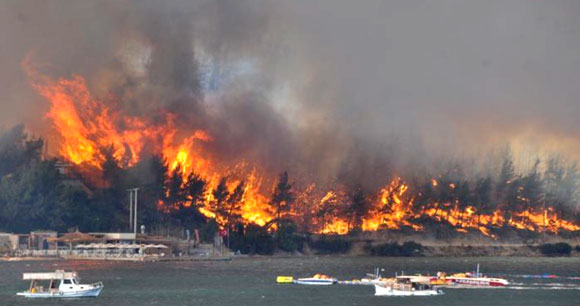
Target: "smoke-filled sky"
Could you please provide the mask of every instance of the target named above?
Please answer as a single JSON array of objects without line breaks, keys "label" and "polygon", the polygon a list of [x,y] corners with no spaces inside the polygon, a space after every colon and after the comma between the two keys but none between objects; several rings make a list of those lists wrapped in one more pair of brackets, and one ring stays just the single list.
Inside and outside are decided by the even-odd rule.
[{"label": "smoke-filled sky", "polygon": [[481,158],[488,152],[510,145],[520,163],[529,163],[538,155],[558,153],[570,158],[580,158],[580,1],[559,1],[404,1],[345,0],[293,1],[213,0],[151,1],[55,1],[9,0],[0,2],[0,127],[24,122],[32,132],[45,136],[48,119],[42,119],[49,106],[33,89],[21,63],[28,54],[41,71],[54,77],[69,77],[74,73],[85,77],[95,97],[117,96],[118,106],[131,115],[154,116],[159,107],[181,114],[180,125],[209,131],[215,140],[206,145],[219,157],[260,161],[265,168],[282,169],[327,181],[346,180],[373,182],[411,165],[416,168],[429,167],[443,156],[459,159]]}]

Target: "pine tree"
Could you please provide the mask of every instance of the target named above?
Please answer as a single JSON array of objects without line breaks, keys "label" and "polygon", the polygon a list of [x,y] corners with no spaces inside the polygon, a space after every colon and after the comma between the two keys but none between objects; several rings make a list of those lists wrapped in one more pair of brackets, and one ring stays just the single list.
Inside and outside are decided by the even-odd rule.
[{"label": "pine tree", "polygon": [[292,204],[294,200],[294,194],[293,196],[292,186],[289,182],[288,172],[284,172],[280,175],[278,183],[275,188],[272,196],[270,204],[275,212],[276,218],[276,222],[279,228],[281,218],[285,212],[290,211]]},{"label": "pine tree", "polygon": [[217,187],[212,193],[214,199],[212,203],[212,209],[215,214],[219,217],[216,221],[222,226],[225,226],[227,212],[228,210],[227,204],[227,200],[229,196],[229,192],[227,186],[227,178],[223,177],[220,181]]}]

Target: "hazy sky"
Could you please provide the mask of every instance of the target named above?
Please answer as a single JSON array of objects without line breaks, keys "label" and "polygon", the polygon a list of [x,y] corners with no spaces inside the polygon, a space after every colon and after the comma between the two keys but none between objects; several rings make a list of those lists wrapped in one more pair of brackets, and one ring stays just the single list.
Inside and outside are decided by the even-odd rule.
[{"label": "hazy sky", "polygon": [[347,175],[368,176],[368,170],[389,170],[388,163],[403,164],[429,161],[442,155],[465,159],[511,143],[519,157],[557,152],[576,158],[580,157],[580,1],[504,1],[352,1],[348,0],[308,1],[9,1],[0,1],[0,127],[25,122],[35,133],[42,133],[46,120],[40,120],[47,108],[47,103],[33,91],[21,66],[24,56],[31,53],[38,64],[46,64],[44,72],[54,76],[67,77],[76,73],[88,79],[93,95],[102,96],[112,92],[120,97],[131,114],[146,114],[160,105],[185,114],[184,123],[208,129],[218,136],[213,149],[223,155],[244,154],[251,159],[268,159],[272,165],[318,167],[320,174],[330,178]]}]

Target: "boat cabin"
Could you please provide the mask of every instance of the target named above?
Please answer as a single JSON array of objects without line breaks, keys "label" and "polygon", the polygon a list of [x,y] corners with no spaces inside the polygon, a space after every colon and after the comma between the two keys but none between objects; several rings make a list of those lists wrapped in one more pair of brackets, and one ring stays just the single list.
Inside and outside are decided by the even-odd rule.
[{"label": "boat cabin", "polygon": [[[23,280],[31,280],[29,291],[31,293],[54,293],[71,291],[75,289],[79,284],[76,272],[65,272],[61,270],[56,270],[58,271],[47,273],[23,273]],[[78,289],[84,289],[83,287]]]}]

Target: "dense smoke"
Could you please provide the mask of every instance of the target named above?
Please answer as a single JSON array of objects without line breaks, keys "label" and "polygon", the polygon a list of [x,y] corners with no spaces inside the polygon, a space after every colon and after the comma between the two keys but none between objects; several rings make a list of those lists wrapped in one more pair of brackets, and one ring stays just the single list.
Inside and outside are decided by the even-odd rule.
[{"label": "dense smoke", "polygon": [[0,61],[2,68],[0,72],[0,125],[7,127],[24,121],[32,133],[48,138],[49,145],[58,141],[54,133],[46,133],[49,120],[39,120],[47,111],[46,101],[33,90],[21,64],[27,54],[42,73],[59,78],[77,74],[87,79],[92,94],[131,115],[160,120],[160,108],[180,115],[177,123],[184,136],[197,129],[207,130],[214,140],[203,144],[216,160],[232,165],[245,160],[273,173],[288,169],[292,176],[326,185],[340,182],[346,185],[361,184],[374,190],[394,174],[434,173],[450,159],[470,165],[471,160],[479,161],[469,171],[480,172],[495,153],[510,145],[519,167],[532,166],[535,158],[557,153],[573,159],[578,159],[580,103],[580,52],[580,22],[578,1],[483,1],[479,3],[459,1],[250,1],[3,1],[0,5]]}]

